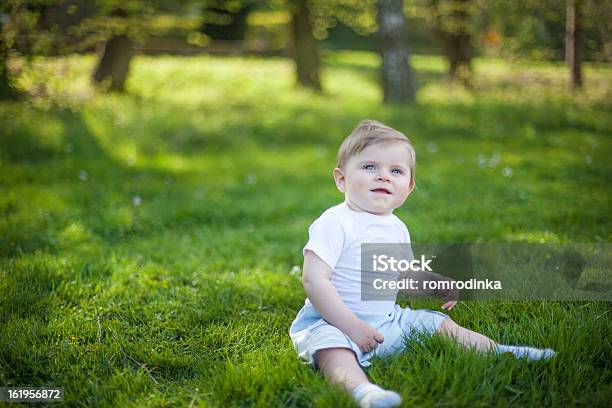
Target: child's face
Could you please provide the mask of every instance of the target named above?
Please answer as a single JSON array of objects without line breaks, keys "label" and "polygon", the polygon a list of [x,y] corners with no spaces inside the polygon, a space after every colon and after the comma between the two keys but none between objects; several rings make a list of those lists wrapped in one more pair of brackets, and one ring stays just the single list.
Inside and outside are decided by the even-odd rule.
[{"label": "child's face", "polygon": [[397,142],[367,146],[362,152],[349,158],[346,163],[343,170],[338,168],[334,169],[334,176],[338,189],[345,194],[346,201],[353,210],[367,212],[379,215],[390,215],[394,210],[402,205],[414,187],[410,185],[411,176],[409,164],[411,159],[409,149],[404,143]]}]

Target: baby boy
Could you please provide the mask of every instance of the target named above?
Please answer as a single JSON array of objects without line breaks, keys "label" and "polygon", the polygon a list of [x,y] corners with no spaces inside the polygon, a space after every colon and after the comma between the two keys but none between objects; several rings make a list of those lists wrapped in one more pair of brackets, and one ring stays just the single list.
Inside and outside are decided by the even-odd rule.
[{"label": "baby boy", "polygon": [[[451,337],[464,346],[484,352],[510,352],[517,356],[535,360],[550,358],[555,354],[553,350],[519,346],[500,345],[483,335],[459,326],[443,313],[430,310],[414,310],[396,305],[394,300],[361,300],[361,243],[410,243],[410,235],[405,225],[392,211],[401,206],[414,189],[416,155],[412,144],[405,135],[377,121],[366,120],[361,122],[343,142],[339,149],[337,167],[332,171],[336,185],[345,197],[345,201],[326,210],[309,228],[309,239],[303,250],[304,260],[302,283],[307,295],[306,301],[290,328],[290,335],[299,356],[320,369],[330,382],[341,386],[350,393],[361,407],[394,407],[401,403],[400,395],[371,383],[361,367],[369,367],[372,356],[385,356],[400,352],[406,347],[404,339],[417,331]],[[449,310],[455,306],[456,301],[450,299],[441,308]]]}]

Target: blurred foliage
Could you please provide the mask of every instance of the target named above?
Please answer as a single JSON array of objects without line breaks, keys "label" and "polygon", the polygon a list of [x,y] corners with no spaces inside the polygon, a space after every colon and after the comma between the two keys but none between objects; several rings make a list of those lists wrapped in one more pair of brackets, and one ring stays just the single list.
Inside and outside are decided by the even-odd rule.
[{"label": "blurred foliage", "polygon": [[[464,3],[453,0],[405,0],[405,11],[407,16],[413,23],[424,22],[431,28],[453,33],[468,33],[472,38],[472,44],[481,54],[506,57],[523,57],[547,60],[563,60],[565,44],[565,0],[476,0]],[[584,0],[583,5],[583,17],[582,22],[585,35],[585,55],[587,60],[612,62],[612,2],[600,2],[592,0]],[[457,18],[457,7],[464,7],[470,19],[464,20]]]},{"label": "blurred foliage", "polygon": [[81,47],[87,47],[115,36],[125,34],[135,42],[141,43],[151,36],[162,36],[174,31],[192,30],[200,23],[200,19],[190,16],[185,16],[189,2],[185,0],[176,1],[164,0],[131,0],[127,1],[111,0],[96,0],[96,13],[81,21],[69,30],[69,34],[82,39]]},{"label": "blurred foliage", "polygon": [[[204,1],[136,0],[122,1],[114,0],[81,1],[77,0],[7,0],[2,3],[0,11],[8,22],[4,30],[4,35],[11,47],[34,54],[58,54],[91,50],[94,45],[111,35],[126,33],[133,39],[141,42],[150,37],[176,36],[188,39],[191,44],[206,45],[210,39],[203,34],[195,36],[202,24],[213,20],[219,15],[206,10],[212,8],[234,12],[248,7],[246,42],[255,45],[246,49],[280,49],[286,46],[290,17],[288,0],[208,0]],[[405,0],[404,4],[410,30],[420,34],[423,26],[437,27],[450,32],[469,32],[473,39],[473,46],[481,53],[500,56],[516,56],[545,59],[562,59],[564,54],[565,0],[474,0],[466,3],[470,18],[467,26],[455,18],[454,8],[459,3],[454,0]],[[362,48],[362,43],[375,44],[369,40],[378,29],[376,22],[375,0],[309,0],[314,35],[318,40],[334,41],[334,33],[338,28],[347,27],[354,33],[352,48]],[[586,60],[608,61],[612,60],[612,2],[584,0],[584,20]],[[423,34],[410,36],[412,48],[422,49],[426,46],[433,50],[432,39]],[[61,24],[45,21],[50,11],[61,14]],[[118,8],[125,11],[127,18],[111,17],[112,11]]]},{"label": "blurred foliage", "polygon": [[449,63],[449,76],[451,80],[457,80],[467,86],[471,86],[473,72],[471,62],[474,55],[474,42],[476,28],[472,22],[474,18],[475,4],[473,0],[420,0],[420,5],[428,25],[440,42]]},{"label": "blurred foliage", "polygon": [[0,10],[7,23],[3,35],[10,40],[9,47],[25,55],[58,55],[92,50],[96,44],[111,37],[125,34],[136,42],[142,42],[150,36],[162,36],[174,32],[185,32],[196,29],[201,23],[201,17],[188,12],[191,2],[184,0],[177,1],[163,0],[132,0],[126,1],[108,0],[85,1],[81,0],[7,0]]},{"label": "blurred foliage", "polygon": [[33,52],[39,52],[43,50],[49,38],[43,36],[35,30],[40,13],[35,9],[45,2],[43,1],[34,1],[27,5],[23,1],[15,0],[6,0],[1,3],[0,8],[0,17],[2,20],[2,38],[8,49],[11,49],[17,46],[30,48]]},{"label": "blurred foliage", "polygon": [[[564,60],[565,15],[566,0],[541,0],[537,1],[521,0],[497,0],[493,1],[477,0],[476,28],[481,35],[480,42],[483,52],[505,56],[518,56],[549,60]],[[582,7],[583,15],[582,22],[585,38],[585,56],[587,60],[612,62],[612,2],[607,1],[585,0]]]},{"label": "blurred foliage", "polygon": [[313,33],[317,39],[323,39],[327,37],[329,29],[334,27],[339,23],[344,25],[353,29],[356,34],[363,36],[374,34],[378,29],[376,18],[376,0],[334,0],[330,1],[320,0],[313,0],[310,2],[313,18]]},{"label": "blurred foliage", "polygon": [[[474,34],[477,27],[472,23],[477,12],[477,4],[473,1],[441,0],[413,0],[405,2],[405,12],[408,16],[424,18],[430,26],[453,34],[464,33]],[[459,17],[459,13],[464,13],[469,17],[467,20]]]}]

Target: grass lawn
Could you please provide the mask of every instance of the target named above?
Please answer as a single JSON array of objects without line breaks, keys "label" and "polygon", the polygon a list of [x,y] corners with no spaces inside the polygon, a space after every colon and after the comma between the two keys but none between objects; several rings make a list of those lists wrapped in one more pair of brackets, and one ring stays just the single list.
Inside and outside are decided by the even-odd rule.
[{"label": "grass lawn", "polygon": [[[27,102],[0,104],[0,386],[62,386],[70,406],[353,406],[352,400],[298,360],[288,336],[288,328],[304,300],[299,271],[308,226],[323,210],[343,200],[330,178],[338,145],[359,120],[374,117],[407,133],[417,149],[417,188],[397,214],[409,227],[413,241],[424,243],[463,242],[608,243],[612,240],[610,217],[612,190],[612,68],[586,66],[586,92],[572,98],[565,90],[565,69],[562,65],[482,59],[476,62],[476,81],[472,92],[445,84],[443,62],[439,57],[417,56],[412,59],[421,85],[415,106],[381,106],[377,78],[377,56],[365,53],[334,53],[325,55],[322,96],[294,88],[291,62],[286,59],[241,57],[137,57],[133,63],[127,95],[99,95],[87,85],[94,58],[81,56],[35,60],[21,67],[20,86],[31,94]],[[449,314],[456,322],[505,343],[547,346],[558,350],[558,358],[546,363],[478,355],[437,338],[421,343],[410,340],[406,352],[394,358],[376,361],[368,374],[383,386],[401,391],[405,406],[606,406],[612,398],[612,326],[609,302],[462,302]],[[410,306],[437,308],[439,304],[419,300]]]}]

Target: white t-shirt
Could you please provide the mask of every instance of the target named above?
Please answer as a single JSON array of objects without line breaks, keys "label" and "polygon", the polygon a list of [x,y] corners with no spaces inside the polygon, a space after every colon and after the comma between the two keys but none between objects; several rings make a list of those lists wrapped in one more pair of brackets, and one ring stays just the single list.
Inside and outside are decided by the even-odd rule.
[{"label": "white t-shirt", "polygon": [[[325,211],[309,228],[309,240],[303,250],[304,256],[307,250],[311,250],[333,269],[331,281],[341,298],[351,311],[357,314],[389,314],[394,310],[395,301],[361,301],[361,243],[410,243],[410,235],[404,223],[396,215],[381,216],[365,212],[355,212],[344,202]],[[306,304],[311,302],[307,299]]]}]

